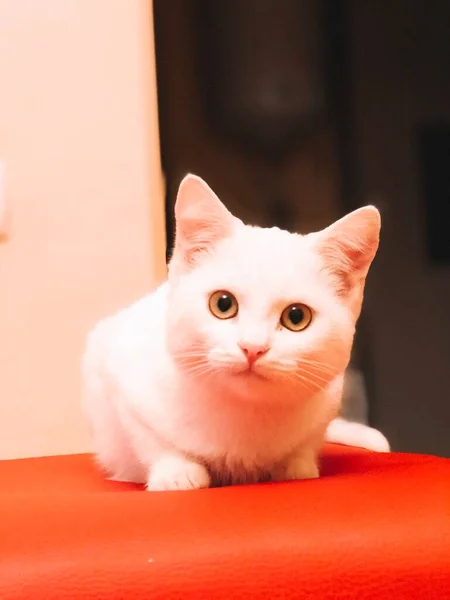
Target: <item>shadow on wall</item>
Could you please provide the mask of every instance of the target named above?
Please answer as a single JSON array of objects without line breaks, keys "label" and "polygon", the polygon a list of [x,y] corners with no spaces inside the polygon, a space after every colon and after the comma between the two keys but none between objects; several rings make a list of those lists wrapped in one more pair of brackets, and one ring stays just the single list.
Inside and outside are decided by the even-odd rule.
[{"label": "shadow on wall", "polygon": [[[262,225],[272,225],[277,208],[272,201],[273,196],[267,192],[275,187],[276,193],[283,199],[291,214],[290,228],[294,230],[309,231],[321,228],[339,216],[339,174],[332,125],[326,121],[306,135],[303,141],[275,167],[267,158],[226,137],[216,128],[212,127],[206,110],[199,56],[198,2],[194,0],[173,0],[170,4],[161,0],[155,0],[155,8],[160,116],[162,136],[163,162],[169,188],[169,208],[173,205],[178,184],[186,172],[193,172],[205,178],[236,215],[249,222]],[[284,0],[287,7],[293,2]]]},{"label": "shadow on wall", "polygon": [[[170,213],[178,183],[187,170],[202,175],[240,218],[266,226],[279,217],[273,210],[272,196],[267,194],[274,172],[278,195],[285,199],[290,229],[306,232],[324,227],[348,208],[374,201],[382,210],[383,221],[382,244],[367,287],[365,311],[359,337],[361,356],[356,357],[369,377],[371,423],[386,432],[395,449],[450,455],[450,402],[446,402],[450,381],[450,320],[447,313],[450,302],[450,276],[447,264],[434,265],[427,251],[426,217],[430,199],[424,196],[417,131],[431,122],[450,122],[450,80],[448,74],[450,2],[437,0],[430,5],[418,0],[401,0],[379,9],[378,3],[341,0],[328,4],[341,19],[338,35],[345,39],[347,70],[343,72],[339,112],[308,134],[273,170],[264,158],[221,136],[208,120],[202,95],[202,80],[198,68],[198,42],[195,24],[195,0],[174,0],[170,3],[156,0],[155,5],[163,160],[169,188],[168,205]],[[345,169],[340,154],[342,139],[348,150]]]},{"label": "shadow on wall", "polygon": [[367,197],[373,194],[379,198],[384,222],[381,248],[374,267],[366,299],[366,315],[371,324],[371,350],[374,374],[373,422],[392,440],[394,448],[450,456],[450,403],[447,398],[450,387],[450,262],[434,261],[428,249],[427,238],[436,234],[428,231],[430,208],[438,206],[444,220],[449,210],[450,144],[440,144],[441,152],[433,142],[428,147],[436,167],[441,162],[441,173],[434,176],[442,181],[440,189],[425,189],[419,133],[423,128],[436,123],[450,124],[450,79],[448,75],[450,4],[445,0],[424,3],[420,0],[402,0],[379,7],[376,2],[348,1],[349,44],[352,60],[352,78],[356,147],[361,175],[361,194]]}]

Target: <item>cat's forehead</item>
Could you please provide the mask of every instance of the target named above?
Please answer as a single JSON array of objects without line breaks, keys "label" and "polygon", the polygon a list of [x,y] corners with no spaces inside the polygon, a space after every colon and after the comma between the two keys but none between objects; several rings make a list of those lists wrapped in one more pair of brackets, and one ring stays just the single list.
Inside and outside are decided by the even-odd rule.
[{"label": "cat's forehead", "polygon": [[246,226],[242,228],[232,237],[222,242],[215,253],[210,275],[216,280],[219,287],[226,285],[239,289],[245,290],[254,288],[271,290],[275,293],[285,290],[287,293],[291,288],[293,293],[318,276],[320,265],[319,257],[312,249],[311,239],[307,236],[302,236],[275,228],[266,229]]}]

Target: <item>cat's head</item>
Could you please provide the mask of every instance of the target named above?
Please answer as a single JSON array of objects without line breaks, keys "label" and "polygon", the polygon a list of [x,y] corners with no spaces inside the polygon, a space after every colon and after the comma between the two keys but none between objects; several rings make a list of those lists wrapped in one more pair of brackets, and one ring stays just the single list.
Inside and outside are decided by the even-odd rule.
[{"label": "cat's head", "polygon": [[246,226],[230,213],[204,181],[189,174],[181,183],[175,207],[176,225],[176,241],[169,271],[168,344],[170,352],[181,368],[199,378],[249,393],[269,386],[286,387],[307,393],[323,388],[348,365],[355,327],[361,308],[365,279],[378,246],[380,226],[379,211],[370,206],[357,210],[320,232],[303,236],[278,229]]}]

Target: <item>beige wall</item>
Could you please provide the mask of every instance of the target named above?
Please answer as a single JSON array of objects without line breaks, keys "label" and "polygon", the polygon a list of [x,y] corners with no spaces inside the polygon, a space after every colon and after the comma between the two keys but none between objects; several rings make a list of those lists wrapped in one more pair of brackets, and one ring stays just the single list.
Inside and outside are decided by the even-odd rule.
[{"label": "beige wall", "polygon": [[98,318],[141,295],[164,275],[164,223],[156,103],[151,3],[143,0],[0,0],[0,158],[5,164],[5,196],[11,216],[9,239],[0,242],[0,458],[84,451],[90,447],[79,407],[79,364],[85,334]]}]

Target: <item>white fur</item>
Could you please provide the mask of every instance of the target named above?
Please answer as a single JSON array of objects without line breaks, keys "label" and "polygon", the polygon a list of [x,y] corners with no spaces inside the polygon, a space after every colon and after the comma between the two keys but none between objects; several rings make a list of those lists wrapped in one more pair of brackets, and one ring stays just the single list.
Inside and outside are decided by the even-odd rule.
[{"label": "white fur", "polygon": [[364,424],[347,421],[341,418],[336,418],[330,424],[326,433],[326,440],[330,442],[359,447],[378,452],[390,452],[389,442],[381,432]]},{"label": "white fur", "polygon": [[[302,237],[275,228],[262,229],[245,226],[232,216],[201,179],[189,175],[182,183],[176,205],[177,237],[168,282],[134,305],[101,322],[90,335],[83,363],[84,404],[91,426],[97,460],[112,478],[146,483],[149,490],[188,489],[220,484],[318,477],[317,456],[329,424],[339,414],[344,372],[348,363],[366,275],[378,243],[379,215],[373,207],[359,210],[323,232]],[[314,316],[311,325],[302,332],[292,332],[280,326],[280,315],[284,308],[295,301],[310,305]],[[208,309],[208,297],[217,289],[232,292],[240,303],[237,317],[226,320],[216,319]],[[269,351],[250,368],[239,344],[269,346]],[[334,421],[327,437],[345,442]],[[352,433],[348,442],[367,446]]]}]

